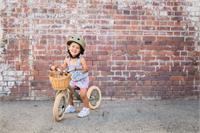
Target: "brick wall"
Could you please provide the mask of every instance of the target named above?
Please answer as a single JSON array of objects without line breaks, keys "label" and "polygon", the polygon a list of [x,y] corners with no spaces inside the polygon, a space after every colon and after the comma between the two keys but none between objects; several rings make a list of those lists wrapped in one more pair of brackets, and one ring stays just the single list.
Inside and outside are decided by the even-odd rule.
[{"label": "brick wall", "polygon": [[0,97],[18,99],[46,99],[54,96],[54,92],[51,88],[48,80],[47,71],[49,64],[62,63],[66,53],[66,41],[69,35],[78,34],[83,36],[87,42],[87,48],[85,56],[90,68],[90,75],[91,83],[100,87],[104,97],[155,99],[199,96],[200,83],[200,0],[50,0],[0,0],[0,35],[1,39],[0,48]]}]

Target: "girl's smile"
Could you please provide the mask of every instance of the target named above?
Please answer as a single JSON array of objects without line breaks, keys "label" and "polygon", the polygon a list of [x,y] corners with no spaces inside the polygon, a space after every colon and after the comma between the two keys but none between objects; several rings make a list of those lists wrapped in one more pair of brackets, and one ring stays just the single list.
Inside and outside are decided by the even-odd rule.
[{"label": "girl's smile", "polygon": [[80,45],[74,42],[72,42],[69,47],[69,50],[71,54],[73,57],[77,56],[80,52]]}]

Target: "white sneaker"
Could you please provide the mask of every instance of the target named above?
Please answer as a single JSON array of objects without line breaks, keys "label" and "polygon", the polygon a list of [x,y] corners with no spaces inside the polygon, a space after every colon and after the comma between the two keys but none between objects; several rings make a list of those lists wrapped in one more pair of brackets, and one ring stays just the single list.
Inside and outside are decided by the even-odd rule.
[{"label": "white sneaker", "polygon": [[88,116],[90,113],[90,109],[85,107],[84,106],[80,112],[79,111],[78,117],[80,117],[80,118]]},{"label": "white sneaker", "polygon": [[74,113],[76,110],[74,106],[70,105],[69,104],[65,110],[65,113]]}]

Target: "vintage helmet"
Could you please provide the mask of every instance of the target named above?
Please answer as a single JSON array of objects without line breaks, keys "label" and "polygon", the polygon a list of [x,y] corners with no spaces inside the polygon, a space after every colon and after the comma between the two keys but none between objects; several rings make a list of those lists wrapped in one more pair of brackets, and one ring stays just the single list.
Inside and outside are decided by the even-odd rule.
[{"label": "vintage helmet", "polygon": [[67,42],[67,45],[69,45],[73,42],[74,42],[78,43],[82,48],[84,52],[85,50],[85,48],[86,44],[83,38],[79,36],[71,36]]}]

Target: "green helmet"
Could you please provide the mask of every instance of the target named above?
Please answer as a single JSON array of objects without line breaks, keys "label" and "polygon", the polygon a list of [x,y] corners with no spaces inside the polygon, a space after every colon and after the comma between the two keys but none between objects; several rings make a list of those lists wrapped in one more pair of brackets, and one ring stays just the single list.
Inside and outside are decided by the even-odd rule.
[{"label": "green helmet", "polygon": [[73,42],[75,42],[79,44],[85,52],[85,48],[86,44],[83,38],[79,36],[71,36],[67,42],[67,45],[69,45]]}]

